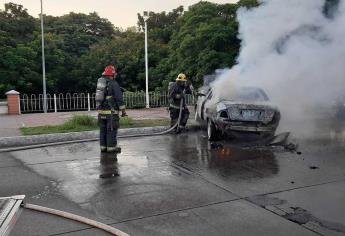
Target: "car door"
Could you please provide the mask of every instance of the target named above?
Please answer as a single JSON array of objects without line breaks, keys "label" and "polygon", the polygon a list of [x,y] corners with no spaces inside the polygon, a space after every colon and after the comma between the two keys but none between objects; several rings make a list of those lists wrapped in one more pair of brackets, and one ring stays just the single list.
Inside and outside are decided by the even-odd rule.
[{"label": "car door", "polygon": [[202,121],[202,106],[204,102],[206,97],[204,96],[206,95],[198,95],[196,110],[196,112],[199,119],[200,117]]},{"label": "car door", "polygon": [[206,96],[206,98],[203,102],[201,108],[201,113],[200,111],[201,117],[202,120],[206,120],[208,116],[212,105],[211,106],[211,101],[213,94],[213,93],[212,89],[211,89]]},{"label": "car door", "polygon": [[205,101],[208,93],[210,89],[207,87],[203,87],[199,89],[197,93],[196,113],[196,120],[200,119],[202,120],[203,113],[203,109],[202,108]]}]

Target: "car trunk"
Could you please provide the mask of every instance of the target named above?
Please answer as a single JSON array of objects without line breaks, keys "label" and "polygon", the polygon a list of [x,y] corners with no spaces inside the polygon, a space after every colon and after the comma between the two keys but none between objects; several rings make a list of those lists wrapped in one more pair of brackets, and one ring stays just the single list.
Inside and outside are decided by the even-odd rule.
[{"label": "car trunk", "polygon": [[275,114],[275,110],[271,107],[266,105],[258,104],[237,104],[233,103],[231,104],[226,104],[226,109],[228,113],[228,118],[232,121],[253,122],[259,122],[264,124],[268,124],[272,121]]}]

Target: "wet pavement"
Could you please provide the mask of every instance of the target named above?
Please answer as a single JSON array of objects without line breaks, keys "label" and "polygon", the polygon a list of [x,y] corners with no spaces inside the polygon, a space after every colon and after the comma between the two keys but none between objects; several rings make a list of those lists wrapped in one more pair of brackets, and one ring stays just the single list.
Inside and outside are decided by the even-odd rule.
[{"label": "wet pavement", "polygon": [[[26,202],[70,212],[91,218],[111,225],[131,235],[255,235],[345,235],[345,143],[343,139],[299,140],[300,156],[295,152],[288,152],[280,147],[256,147],[230,142],[209,143],[203,132],[181,134],[177,136],[171,135],[141,138],[121,139],[122,153],[117,156],[118,162],[114,160],[115,156],[100,155],[97,142],[93,142],[59,146],[0,154],[0,196],[27,194]],[[81,224],[24,209],[12,235],[109,235]]]}]

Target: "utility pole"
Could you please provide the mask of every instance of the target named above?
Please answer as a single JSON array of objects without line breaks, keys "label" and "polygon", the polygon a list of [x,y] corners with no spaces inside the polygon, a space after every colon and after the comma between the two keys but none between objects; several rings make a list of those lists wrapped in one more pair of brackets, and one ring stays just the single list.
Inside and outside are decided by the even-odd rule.
[{"label": "utility pole", "polygon": [[42,45],[42,63],[43,81],[43,107],[44,113],[47,113],[47,102],[46,85],[46,79],[45,62],[45,57],[44,40],[44,32],[43,15],[43,5],[42,1],[44,0],[40,0],[41,6],[41,31],[42,41],[41,39]]},{"label": "utility pole", "polygon": [[145,65],[146,83],[146,108],[149,108],[150,106],[149,99],[148,82],[148,48],[147,31],[147,21],[149,17],[147,10],[146,12],[145,10],[143,16],[145,23]]}]

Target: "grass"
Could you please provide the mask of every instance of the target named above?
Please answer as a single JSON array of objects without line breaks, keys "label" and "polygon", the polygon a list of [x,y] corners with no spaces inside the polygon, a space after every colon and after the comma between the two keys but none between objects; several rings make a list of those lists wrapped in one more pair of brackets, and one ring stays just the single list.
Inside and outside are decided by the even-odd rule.
[{"label": "grass", "polygon": [[[46,134],[59,133],[76,132],[97,130],[99,128],[97,119],[91,116],[85,115],[76,115],[72,117],[72,118],[61,125],[32,127],[24,127],[19,129],[23,135],[35,135]],[[170,125],[170,121],[168,119],[150,120],[135,120],[129,117],[125,117],[120,119],[120,128],[130,128],[141,127],[162,126]]]}]

